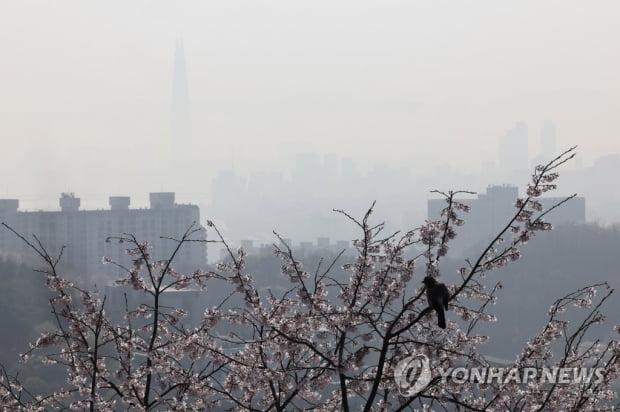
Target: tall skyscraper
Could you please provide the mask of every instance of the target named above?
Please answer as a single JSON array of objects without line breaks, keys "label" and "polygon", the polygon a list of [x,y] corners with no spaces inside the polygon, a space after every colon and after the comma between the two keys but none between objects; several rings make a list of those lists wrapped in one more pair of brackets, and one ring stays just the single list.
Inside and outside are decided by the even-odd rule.
[{"label": "tall skyscraper", "polygon": [[556,132],[555,125],[552,121],[546,120],[541,130],[540,151],[540,157],[545,161],[549,161],[553,158],[559,154],[556,151]]},{"label": "tall skyscraper", "polygon": [[186,65],[184,53],[183,41],[179,39],[175,43],[174,65],[171,108],[171,146],[177,148],[182,147],[185,151],[189,151],[191,143],[190,108],[187,78]]},{"label": "tall skyscraper", "polygon": [[555,124],[551,121],[547,120],[544,123],[540,133],[540,147],[539,152],[532,161],[531,166],[532,170],[535,166],[546,164],[559,154],[556,151],[556,133]]},{"label": "tall skyscraper", "polygon": [[528,128],[526,124],[522,122],[517,122],[514,127],[508,130],[505,135],[499,137],[499,168],[509,173],[529,168],[528,137]]}]

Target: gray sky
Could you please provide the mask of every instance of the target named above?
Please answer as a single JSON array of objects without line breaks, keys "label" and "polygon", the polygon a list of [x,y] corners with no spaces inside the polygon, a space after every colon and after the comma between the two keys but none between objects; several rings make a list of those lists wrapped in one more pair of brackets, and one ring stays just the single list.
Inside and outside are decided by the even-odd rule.
[{"label": "gray sky", "polygon": [[184,38],[194,141],[191,158],[203,157],[201,173],[192,184],[206,192],[217,170],[232,167],[244,174],[257,170],[289,170],[296,152],[313,151],[353,157],[362,165],[388,161],[423,166],[446,163],[473,171],[485,160],[496,160],[498,137],[520,119],[530,126],[530,156],[537,155],[539,131],[545,118],[557,123],[558,149],[578,144],[585,166],[599,156],[620,151],[620,2],[614,1],[410,1],[328,0],[108,1],[62,0],[52,1],[2,0],[0,4],[0,131],[2,151],[0,197],[20,197],[24,206],[32,205],[36,196],[51,200],[40,207],[55,207],[59,191],[76,191],[82,198],[97,197],[103,207],[108,195],[176,189],[158,175],[168,140],[174,40]]}]

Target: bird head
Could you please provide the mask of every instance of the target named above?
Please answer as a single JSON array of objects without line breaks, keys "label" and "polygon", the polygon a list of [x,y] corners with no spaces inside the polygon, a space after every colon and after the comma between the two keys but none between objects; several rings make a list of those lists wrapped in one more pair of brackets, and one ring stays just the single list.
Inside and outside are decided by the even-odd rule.
[{"label": "bird head", "polygon": [[431,287],[437,284],[438,283],[435,278],[428,276],[427,276],[424,278],[422,283],[427,287]]}]

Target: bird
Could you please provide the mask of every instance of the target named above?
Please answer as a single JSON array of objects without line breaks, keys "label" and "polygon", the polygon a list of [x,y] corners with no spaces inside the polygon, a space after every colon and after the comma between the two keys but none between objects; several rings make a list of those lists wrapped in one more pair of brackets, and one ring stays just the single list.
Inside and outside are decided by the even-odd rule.
[{"label": "bird", "polygon": [[426,292],[429,305],[431,307],[437,312],[438,320],[438,326],[444,330],[446,327],[445,312],[448,308],[448,303],[450,294],[446,285],[427,275],[422,282],[426,287]]}]

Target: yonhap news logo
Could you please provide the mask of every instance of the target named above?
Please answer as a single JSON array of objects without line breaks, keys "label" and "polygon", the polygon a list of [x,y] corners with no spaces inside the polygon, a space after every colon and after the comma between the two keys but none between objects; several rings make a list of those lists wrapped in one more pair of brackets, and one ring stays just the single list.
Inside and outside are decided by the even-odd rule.
[{"label": "yonhap news logo", "polygon": [[[461,384],[467,383],[490,384],[526,384],[533,382],[540,384],[552,384],[556,385],[580,383],[599,383],[604,380],[604,368],[595,368],[543,367],[539,368],[529,367],[518,368],[496,367],[477,367],[467,368],[463,367],[449,368],[436,367],[436,379],[443,383],[450,382]],[[404,396],[414,396],[426,388],[433,378],[428,357],[422,354],[418,354],[404,358],[394,368],[394,378],[400,394]]]},{"label": "yonhap news logo", "polygon": [[460,367],[455,368],[437,368],[438,374],[441,378],[442,383],[449,381],[459,384],[467,382],[485,384],[527,384],[533,382],[540,384],[552,384],[556,385],[580,383],[593,383],[597,384],[603,381],[604,377],[604,368],[548,367],[542,367],[538,368],[530,367],[517,368],[497,367],[474,367],[470,368]]},{"label": "yonhap news logo", "polygon": [[404,396],[413,396],[418,393],[430,383],[431,377],[430,363],[428,357],[422,354],[410,356],[400,361],[396,366],[394,370],[394,377],[400,394]]}]

